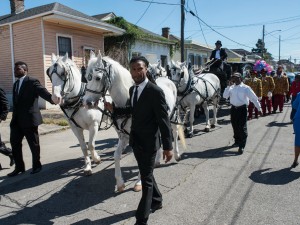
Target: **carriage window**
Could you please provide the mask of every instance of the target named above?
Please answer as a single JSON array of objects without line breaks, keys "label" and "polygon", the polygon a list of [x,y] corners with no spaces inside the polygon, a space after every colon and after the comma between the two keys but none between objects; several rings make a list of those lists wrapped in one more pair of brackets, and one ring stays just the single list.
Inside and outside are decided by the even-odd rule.
[{"label": "carriage window", "polygon": [[67,52],[68,54],[68,56],[71,60],[72,56],[71,39],[72,38],[66,37],[64,37],[58,36],[58,46],[59,56],[64,56]]}]

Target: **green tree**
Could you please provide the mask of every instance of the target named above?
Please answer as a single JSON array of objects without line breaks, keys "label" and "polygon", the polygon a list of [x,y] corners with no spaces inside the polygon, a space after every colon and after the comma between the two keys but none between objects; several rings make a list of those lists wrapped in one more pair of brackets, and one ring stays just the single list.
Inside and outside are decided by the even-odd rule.
[{"label": "green tree", "polygon": [[272,54],[268,52],[266,48],[265,47],[265,43],[261,40],[263,39],[258,39],[257,43],[256,44],[256,48],[254,48],[252,49],[252,53],[259,53],[264,60],[268,62],[272,60],[273,60]]}]

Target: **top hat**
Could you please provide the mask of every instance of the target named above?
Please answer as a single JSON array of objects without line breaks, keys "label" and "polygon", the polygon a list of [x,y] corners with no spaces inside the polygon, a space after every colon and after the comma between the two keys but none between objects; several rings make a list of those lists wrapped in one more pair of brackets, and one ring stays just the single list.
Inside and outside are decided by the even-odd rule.
[{"label": "top hat", "polygon": [[216,40],[218,41],[214,44],[217,45],[221,45],[222,47],[222,44],[220,40]]}]

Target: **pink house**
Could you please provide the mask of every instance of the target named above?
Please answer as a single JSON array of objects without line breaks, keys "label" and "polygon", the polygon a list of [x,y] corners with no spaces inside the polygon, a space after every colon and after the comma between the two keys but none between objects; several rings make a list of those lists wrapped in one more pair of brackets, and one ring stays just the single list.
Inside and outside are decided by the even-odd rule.
[{"label": "pink house", "polygon": [[[4,89],[11,101],[12,93],[12,87],[15,80],[13,68],[16,61],[23,61],[27,63],[29,68],[29,75],[35,77],[51,92],[51,83],[46,74],[46,70],[51,64],[51,54],[64,55],[67,51],[70,58],[76,63],[79,68],[86,65],[89,58],[89,54],[90,50],[99,51],[104,52],[104,37],[108,35],[121,35],[125,31],[121,29],[58,3],[54,3],[24,10],[24,0],[11,0],[11,14],[0,16],[0,87]],[[41,99],[40,104],[40,108],[48,108],[52,106]]]}]

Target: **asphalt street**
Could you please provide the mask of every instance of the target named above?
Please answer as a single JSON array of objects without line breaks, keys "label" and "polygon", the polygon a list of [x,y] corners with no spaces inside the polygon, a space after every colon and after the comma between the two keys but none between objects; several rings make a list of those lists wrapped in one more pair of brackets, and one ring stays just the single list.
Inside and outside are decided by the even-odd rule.
[{"label": "asphalt street", "polygon": [[[300,207],[299,188],[300,167],[290,169],[293,160],[294,140],[293,129],[289,117],[291,109],[290,104],[286,104],[283,112],[252,120],[248,122],[248,141],[243,155],[237,155],[237,148],[230,147],[233,143],[233,134],[229,116],[229,107],[224,106],[219,110],[218,125],[209,133],[204,133],[204,115],[197,119],[195,128],[196,132],[194,137],[186,140],[188,148],[183,154],[180,163],[173,160],[167,164],[162,163],[160,167],[155,169],[155,176],[160,189],[163,194],[163,208],[150,215],[149,224],[154,225],[162,224],[167,225],[217,225],[234,224],[251,225],[256,224],[289,225],[300,224],[299,207]],[[40,173],[31,175],[31,153],[25,140],[23,150],[26,169],[25,173],[9,179],[6,175],[14,169],[9,167],[9,159],[0,154],[0,161],[4,169],[0,171],[0,224],[74,224],[78,225],[91,224],[108,225],[112,224],[125,225],[133,225],[135,221],[134,214],[141,196],[140,192],[134,192],[133,188],[138,172],[136,162],[131,151],[126,150],[121,161],[123,175],[126,182],[126,190],[122,193],[115,193],[115,187],[113,153],[117,143],[117,136],[113,128],[99,132],[96,141],[96,149],[102,159],[102,163],[93,166],[93,176],[85,177],[82,170],[84,163],[81,150],[75,137],[70,129],[45,134],[40,136],[41,148],[41,160],[44,168]]]}]

